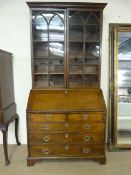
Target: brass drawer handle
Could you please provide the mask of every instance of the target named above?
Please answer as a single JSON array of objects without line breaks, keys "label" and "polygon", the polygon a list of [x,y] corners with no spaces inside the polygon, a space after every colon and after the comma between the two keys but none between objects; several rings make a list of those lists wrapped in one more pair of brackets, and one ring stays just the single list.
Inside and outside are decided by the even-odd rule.
[{"label": "brass drawer handle", "polygon": [[90,149],[88,148],[83,148],[83,152],[86,154],[89,154],[90,153]]},{"label": "brass drawer handle", "polygon": [[90,128],[90,125],[89,124],[85,124],[84,126],[83,124],[83,128],[87,130],[91,129]]},{"label": "brass drawer handle", "polygon": [[88,142],[93,138],[89,136],[84,136],[84,138],[83,138],[85,142]]},{"label": "brass drawer handle", "polygon": [[69,146],[67,144],[65,147],[65,150],[69,150]]},{"label": "brass drawer handle", "polygon": [[88,117],[88,114],[87,113],[83,113],[83,118],[85,121]]},{"label": "brass drawer handle", "polygon": [[65,133],[65,138],[68,138],[69,136],[69,134],[67,133]]},{"label": "brass drawer handle", "polygon": [[47,155],[51,154],[51,150],[47,149],[43,150],[42,149],[42,153],[46,155]]},{"label": "brass drawer handle", "polygon": [[46,116],[45,116],[47,120],[51,119],[52,117],[52,115],[50,114],[46,114]]},{"label": "brass drawer handle", "polygon": [[69,123],[65,123],[65,127],[69,127]]},{"label": "brass drawer handle", "polygon": [[49,140],[49,137],[47,136],[43,136],[43,140],[46,142],[50,141]]},{"label": "brass drawer handle", "polygon": [[49,129],[48,126],[44,126],[43,125],[42,130],[48,130]]}]

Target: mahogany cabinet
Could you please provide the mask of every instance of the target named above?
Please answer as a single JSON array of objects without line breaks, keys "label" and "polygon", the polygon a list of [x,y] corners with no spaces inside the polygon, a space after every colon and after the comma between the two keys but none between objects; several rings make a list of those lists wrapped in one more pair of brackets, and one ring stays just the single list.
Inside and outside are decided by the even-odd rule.
[{"label": "mahogany cabinet", "polygon": [[11,121],[13,121],[15,118],[15,133],[17,144],[19,145],[20,143],[18,139],[18,121],[19,117],[16,111],[16,106],[14,96],[14,87],[13,76],[12,59],[12,54],[6,51],[0,50],[0,130],[2,131],[3,135],[3,142],[5,157],[5,163],[7,166],[10,162],[8,156],[7,141],[8,131],[8,127]]},{"label": "mahogany cabinet", "polygon": [[[102,24],[102,18],[103,10],[106,5],[105,3],[81,3],[41,2],[28,2],[31,14],[31,43],[32,47],[31,51],[32,61],[32,89],[29,96],[27,110],[27,121],[28,143],[28,157],[27,161],[28,165],[32,165],[36,161],[40,159],[57,157],[58,158],[92,158],[101,160],[105,160],[104,145],[105,121],[105,108],[103,96],[100,87],[101,57]],[[92,102],[96,94],[99,96],[100,100]],[[101,110],[99,104],[101,100],[103,105]],[[84,127],[88,127],[87,131]],[[88,119],[83,120],[84,117]]]}]

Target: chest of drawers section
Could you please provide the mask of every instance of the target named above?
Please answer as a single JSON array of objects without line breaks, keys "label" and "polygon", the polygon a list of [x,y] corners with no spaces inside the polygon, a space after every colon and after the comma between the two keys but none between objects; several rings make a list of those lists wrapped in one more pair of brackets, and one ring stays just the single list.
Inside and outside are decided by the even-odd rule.
[{"label": "chest of drawers section", "polygon": [[104,137],[105,129],[105,113],[99,112],[89,112],[85,111],[81,112],[77,111],[78,112],[60,112],[58,113],[51,112],[38,114],[36,113],[28,113],[27,121],[28,125],[28,163],[29,165],[33,163],[38,160],[44,159],[55,158],[88,158],[98,160],[102,163],[105,159],[105,135]]}]

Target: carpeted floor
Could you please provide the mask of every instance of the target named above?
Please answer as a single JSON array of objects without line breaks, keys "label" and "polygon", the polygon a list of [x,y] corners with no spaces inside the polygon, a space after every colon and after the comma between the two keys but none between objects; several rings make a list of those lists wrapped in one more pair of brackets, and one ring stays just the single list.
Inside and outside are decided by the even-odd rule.
[{"label": "carpeted floor", "polygon": [[5,166],[4,163],[3,147],[4,146],[0,145],[0,175],[131,175],[131,151],[115,152],[108,152],[106,153],[107,157],[107,161],[106,165],[100,165],[99,163],[92,161],[44,161],[37,163],[32,167],[27,167],[26,160],[27,153],[26,146],[27,145],[16,146],[18,145],[10,145],[9,148],[9,157],[11,161],[11,163],[9,166]]}]

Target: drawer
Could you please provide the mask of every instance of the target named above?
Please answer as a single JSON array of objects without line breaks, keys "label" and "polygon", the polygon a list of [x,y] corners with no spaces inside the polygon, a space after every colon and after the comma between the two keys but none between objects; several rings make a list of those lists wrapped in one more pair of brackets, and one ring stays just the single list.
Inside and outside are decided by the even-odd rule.
[{"label": "drawer", "polygon": [[104,133],[87,133],[89,132],[85,133],[72,133],[66,132],[64,133],[55,133],[39,134],[29,134],[29,144],[37,144],[35,143],[39,144],[52,143],[70,143],[68,144],[74,143],[78,144],[80,143],[87,144],[85,143],[92,144],[101,144],[103,143],[104,145]]},{"label": "drawer", "polygon": [[81,131],[98,132],[103,132],[105,128],[105,124],[103,123],[71,123],[67,122],[63,123],[39,123],[29,122],[28,126],[29,128],[29,132],[34,132],[34,133],[54,131],[71,131],[71,132]]},{"label": "drawer", "polygon": [[48,157],[54,156],[77,157],[93,157],[100,156],[104,155],[104,145],[70,145],[66,144],[64,145],[51,145],[35,146],[29,146],[29,150],[30,156],[35,157],[46,157],[50,156]]},{"label": "drawer", "polygon": [[29,115],[28,121],[29,120],[35,122],[64,122],[66,119],[66,114],[60,113],[62,114],[33,114]]},{"label": "drawer", "polygon": [[78,122],[76,121],[85,122],[104,122],[105,120],[105,114],[101,113],[96,113],[98,112],[94,113],[96,112],[93,113],[89,112],[91,113],[85,112],[81,113],[72,113],[68,114],[68,119],[70,122],[74,121]]}]

